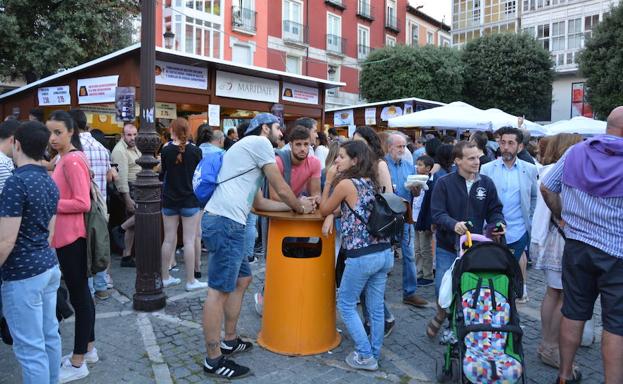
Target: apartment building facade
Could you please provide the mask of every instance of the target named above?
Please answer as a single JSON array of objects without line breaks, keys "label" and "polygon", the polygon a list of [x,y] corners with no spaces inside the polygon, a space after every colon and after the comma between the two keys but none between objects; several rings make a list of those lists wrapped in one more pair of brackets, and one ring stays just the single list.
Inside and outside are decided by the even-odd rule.
[{"label": "apartment building facade", "polygon": [[[449,26],[425,14],[420,8],[409,5],[406,0],[195,0],[164,0],[157,16],[160,20],[157,39],[157,45],[189,53],[232,61],[236,63],[278,70],[330,80],[345,82],[346,86],[339,89],[327,91],[326,108],[356,104],[362,101],[359,95],[359,75],[362,63],[371,51],[388,45],[403,44],[420,44],[451,45]],[[165,32],[174,36],[167,41],[164,37]]]},{"label": "apartment building facade", "polygon": [[552,93],[552,103],[549,120],[556,121],[578,116],[593,117],[592,107],[586,101],[586,79],[581,77],[577,63],[577,56],[583,47],[586,38],[590,37],[593,29],[610,9],[618,4],[618,0],[453,0],[453,23],[452,36],[453,46],[459,47],[480,36],[501,32],[527,33],[536,38],[539,43],[551,53],[555,74]]}]

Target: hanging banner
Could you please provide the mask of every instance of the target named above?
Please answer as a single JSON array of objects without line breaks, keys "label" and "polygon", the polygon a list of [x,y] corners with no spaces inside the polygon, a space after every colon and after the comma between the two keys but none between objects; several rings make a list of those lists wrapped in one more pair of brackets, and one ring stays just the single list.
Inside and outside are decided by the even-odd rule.
[{"label": "hanging banner", "polygon": [[354,113],[352,109],[348,110],[346,110],[338,111],[334,112],[334,126],[345,126],[354,125]]},{"label": "hanging banner", "polygon": [[404,115],[409,114],[414,112],[413,109],[413,103],[411,102],[407,103],[404,103],[403,109],[404,111]]},{"label": "hanging banner", "polygon": [[402,114],[402,109],[398,106],[390,106],[383,108],[381,112],[381,120],[386,121],[394,117],[401,116]]},{"label": "hanging banner", "polygon": [[206,90],[208,87],[208,79],[207,68],[179,64],[160,61],[156,61],[155,70],[155,80],[156,84],[167,85]]},{"label": "hanging banner", "polygon": [[38,89],[38,94],[39,106],[69,105],[71,104],[70,87],[68,86],[44,87]]},{"label": "hanging banner", "polygon": [[221,71],[217,71],[216,84],[216,95],[226,97],[241,99],[253,100],[277,103],[279,100],[279,82],[275,80],[271,80],[225,72]]},{"label": "hanging banner", "polygon": [[118,74],[113,76],[109,76],[83,79],[78,79],[77,83],[78,93],[78,104],[106,103],[115,102],[115,89],[118,84]]},{"label": "hanging banner", "polygon": [[284,82],[282,89],[282,100],[287,101],[302,103],[307,104],[318,104],[318,97],[319,93],[317,88],[315,88],[299,85]]},{"label": "hanging banner", "polygon": [[218,127],[220,126],[220,105],[210,104],[209,103],[208,110],[208,122],[209,126],[213,126]]},{"label": "hanging banner", "polygon": [[135,120],[135,99],[136,91],[135,87],[117,87],[115,92],[116,102],[115,100],[116,110],[116,121],[120,121],[127,122]]},{"label": "hanging banner", "polygon": [[365,111],[365,125],[376,125],[376,108],[372,107],[374,108],[366,108]]}]

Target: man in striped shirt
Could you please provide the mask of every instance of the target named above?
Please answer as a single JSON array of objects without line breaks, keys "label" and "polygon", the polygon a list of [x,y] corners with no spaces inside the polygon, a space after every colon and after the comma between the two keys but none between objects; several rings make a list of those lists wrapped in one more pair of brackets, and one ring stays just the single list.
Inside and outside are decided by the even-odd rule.
[{"label": "man in striped shirt", "polygon": [[19,121],[15,120],[8,120],[0,124],[0,193],[1,195],[6,179],[12,175],[14,167],[13,161],[11,158],[14,132],[19,125]]},{"label": "man in striped shirt", "polygon": [[585,321],[591,319],[595,300],[601,294],[602,319],[604,331],[602,337],[602,353],[606,383],[623,383],[623,302],[623,105],[613,110],[608,118],[606,134],[593,137],[570,148],[543,179],[541,191],[554,219],[560,221],[567,237],[563,258],[563,317],[560,328],[560,368],[557,383],[580,383],[581,373],[573,368],[574,357],[580,344]]}]

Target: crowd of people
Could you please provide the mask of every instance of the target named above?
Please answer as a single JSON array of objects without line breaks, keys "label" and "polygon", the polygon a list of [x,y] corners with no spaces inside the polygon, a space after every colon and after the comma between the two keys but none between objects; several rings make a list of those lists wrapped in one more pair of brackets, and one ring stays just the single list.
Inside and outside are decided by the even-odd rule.
[{"label": "crowd of people", "polygon": [[[582,374],[573,361],[587,321],[592,318],[595,300],[601,295],[603,328],[603,361],[606,383],[623,383],[623,279],[623,237],[621,232],[623,212],[623,106],[618,108],[608,118],[607,134],[583,140],[580,135],[562,134],[534,141],[525,130],[505,126],[493,134],[476,131],[465,137],[442,136],[432,131],[414,139],[396,131],[377,132],[368,126],[357,127],[350,141],[332,129],[323,133],[314,119],[301,117],[284,130],[280,118],[265,112],[225,133],[202,124],[193,136],[187,119],[177,117],[168,128],[170,139],[160,148],[158,170],[162,183],[162,281],[164,289],[180,284],[176,256],[180,223],[186,290],[207,289],[203,312],[203,327],[207,353],[202,366],[207,375],[230,379],[246,376],[251,370],[235,362],[230,356],[252,349],[253,343],[238,336],[237,327],[244,295],[252,279],[251,263],[256,261],[255,243],[265,246],[265,224],[250,209],[308,214],[318,211],[325,217],[322,232],[336,234],[337,309],[354,345],[345,362],[354,369],[377,370],[384,339],[399,322],[385,303],[386,282],[397,257],[402,263],[402,304],[420,308],[430,305],[418,292],[419,287],[434,285],[437,296],[445,273],[459,254],[458,237],[469,231],[504,240],[521,268],[524,284],[518,304],[529,301],[528,266],[543,270],[547,288],[541,307],[542,336],[537,353],[542,362],[560,369],[557,383],[579,383]],[[70,382],[89,375],[87,364],[96,363],[94,297],[105,301],[113,284],[109,269],[92,273],[87,258],[87,231],[85,215],[91,208],[94,185],[105,200],[118,202],[107,207],[111,218],[118,217],[111,237],[118,240],[122,267],[134,267],[133,251],[136,175],[140,170],[135,125],[127,124],[111,152],[88,128],[85,113],[78,110],[51,112],[46,122],[9,120],[0,124],[0,251],[3,327],[8,329],[25,382],[44,383]],[[393,192],[410,205],[399,240],[373,235],[366,225],[378,192]],[[217,187],[206,205],[201,204],[193,190],[193,173],[203,158],[215,153],[223,156]],[[73,353],[62,357],[56,310],[61,274],[76,316]],[[430,338],[437,338],[448,316],[439,304],[425,331]],[[204,247],[208,254],[207,281],[202,281],[201,253]],[[424,186],[407,183],[414,174],[426,178]],[[255,293],[256,308],[261,315],[262,291]],[[448,329],[440,337],[441,342],[450,337]]]}]

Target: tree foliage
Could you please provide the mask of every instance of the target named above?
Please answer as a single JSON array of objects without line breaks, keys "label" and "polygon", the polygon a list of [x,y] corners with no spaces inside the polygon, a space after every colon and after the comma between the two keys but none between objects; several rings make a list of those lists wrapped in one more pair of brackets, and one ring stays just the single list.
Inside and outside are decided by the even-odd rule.
[{"label": "tree foliage", "polygon": [[411,97],[418,97],[438,101],[451,102],[461,99],[463,80],[463,72],[459,51],[451,48],[430,46],[418,47],[398,45],[394,47],[387,47],[373,51],[362,65],[363,69],[360,74],[360,91],[362,96],[371,102]]},{"label": "tree foliage", "polygon": [[524,115],[530,119],[541,120],[549,116],[549,112],[551,108],[553,75],[552,62],[548,51],[539,45],[534,38],[525,34],[503,33],[480,37],[468,43],[465,47],[462,58],[465,66],[464,79],[464,96],[466,102],[483,109],[498,108],[515,115],[520,116]]},{"label": "tree foliage", "polygon": [[13,78],[22,77],[28,82],[32,82],[40,78],[54,73],[60,69],[72,67],[129,45],[132,31],[131,19],[139,13],[139,0],[75,0],[71,1],[57,0],[0,0],[0,67],[0,76]]},{"label": "tree foliage", "polygon": [[587,85],[588,89],[587,98],[598,118],[606,118],[612,109],[623,104],[623,78],[622,74],[623,64],[623,5],[619,5],[611,11],[609,15],[605,15],[603,21],[593,30],[592,37],[586,40],[585,47],[578,59],[581,73],[587,77]]}]

